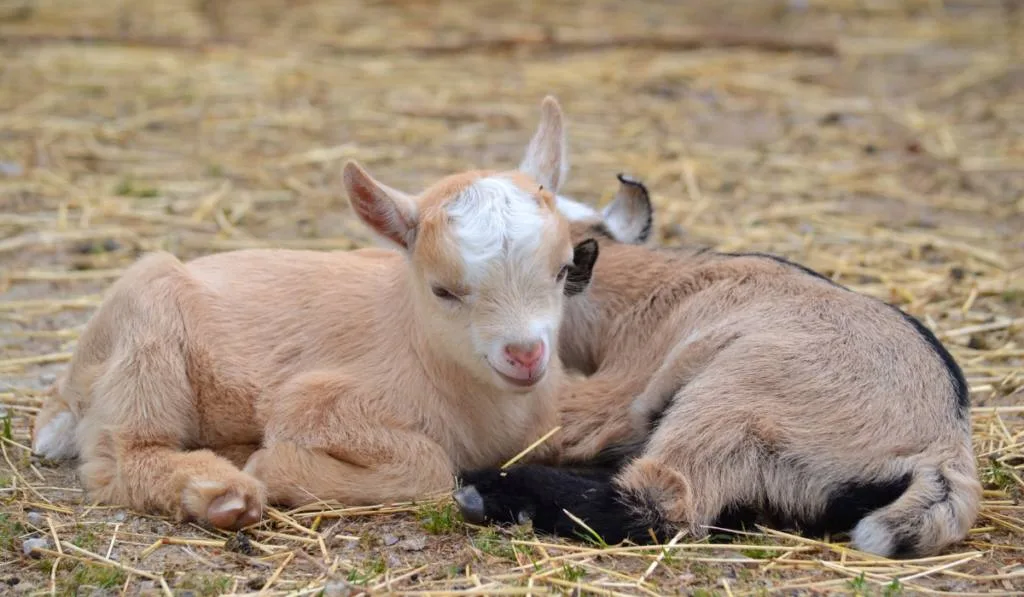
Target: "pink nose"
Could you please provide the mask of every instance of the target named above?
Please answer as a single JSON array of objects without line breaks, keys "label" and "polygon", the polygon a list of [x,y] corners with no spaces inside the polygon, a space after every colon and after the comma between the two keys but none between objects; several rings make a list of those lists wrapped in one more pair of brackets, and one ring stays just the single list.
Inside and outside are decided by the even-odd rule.
[{"label": "pink nose", "polygon": [[531,369],[536,366],[544,355],[544,346],[543,342],[535,342],[528,344],[510,344],[505,346],[505,354],[515,364],[526,369]]}]

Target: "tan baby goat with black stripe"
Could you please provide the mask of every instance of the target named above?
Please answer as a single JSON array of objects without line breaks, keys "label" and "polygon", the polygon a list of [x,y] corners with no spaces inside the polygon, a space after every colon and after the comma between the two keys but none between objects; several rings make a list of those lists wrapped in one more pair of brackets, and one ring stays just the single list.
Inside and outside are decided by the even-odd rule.
[{"label": "tan baby goat with black stripe", "polygon": [[555,195],[564,177],[565,142],[558,104],[550,97],[542,103],[542,120],[517,171],[472,171],[445,178],[414,197],[379,183],[353,162],[344,167],[345,186],[355,213],[394,248],[336,252],[249,250],[206,256],[184,264],[163,252],[136,262],[112,288],[80,338],[69,368],[35,421],[32,450],[50,459],[81,457],[80,477],[91,499],[236,528],[258,521],[266,501],[290,506],[323,499],[361,505],[410,499],[453,488],[457,469],[500,464],[557,425],[555,393],[562,385],[562,368],[555,351],[565,296],[585,289],[597,252],[593,239],[572,247],[567,220],[557,211]]},{"label": "tan baby goat with black stripe", "polygon": [[596,238],[601,253],[589,290],[569,304],[561,336],[563,362],[590,374],[561,393],[564,463],[591,470],[526,465],[503,472],[493,469],[466,472],[456,498],[467,520],[511,522],[532,518],[535,528],[568,536],[585,532],[563,510],[569,511],[610,542],[663,540],[681,529],[700,537],[713,526],[735,529],[753,521],[815,534],[850,532],[854,547],[885,556],[926,556],[965,538],[979,511],[981,492],[971,445],[968,390],[960,368],[931,332],[895,307],[851,291],[799,265],[769,255],[642,247],[651,230],[652,208],[642,184],[623,177],[617,198],[602,212],[561,197],[559,207],[571,218],[574,243]]}]

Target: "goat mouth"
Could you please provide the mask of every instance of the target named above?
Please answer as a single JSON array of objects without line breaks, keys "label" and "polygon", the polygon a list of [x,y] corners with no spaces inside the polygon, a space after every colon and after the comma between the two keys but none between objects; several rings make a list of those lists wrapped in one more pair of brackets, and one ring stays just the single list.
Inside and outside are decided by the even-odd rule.
[{"label": "goat mouth", "polygon": [[535,372],[528,378],[518,378],[505,374],[492,364],[491,367],[500,378],[511,385],[521,388],[529,388],[535,386],[545,376],[546,370],[540,370]]}]

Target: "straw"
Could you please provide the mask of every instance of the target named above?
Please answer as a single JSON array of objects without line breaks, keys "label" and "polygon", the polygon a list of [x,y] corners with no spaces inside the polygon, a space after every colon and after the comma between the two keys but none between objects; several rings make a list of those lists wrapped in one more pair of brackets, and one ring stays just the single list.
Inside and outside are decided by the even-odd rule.
[{"label": "straw", "polygon": [[[632,2],[424,2],[153,0],[34,2],[0,2],[0,419],[0,509],[3,581],[16,578],[27,594],[315,595],[319,594],[504,595],[1019,594],[1024,591],[1024,147],[1023,15],[1017,3],[980,0]],[[567,114],[571,170],[562,193],[600,207],[615,193],[619,171],[641,179],[652,193],[658,243],[704,245],[727,251],[765,251],[800,262],[844,286],[895,304],[933,330],[962,366],[971,392],[971,439],[984,489],[980,515],[967,539],[934,557],[895,561],[858,552],[844,535],[822,541],[764,527],[719,544],[680,533],[664,546],[611,545],[535,534],[529,526],[481,527],[463,523],[447,494],[404,503],[354,506],[320,501],[296,509],[266,508],[263,521],[235,534],[100,503],[83,492],[73,463],[46,463],[30,454],[30,428],[48,390],[64,372],[86,323],[112,285],[145,252],[165,250],[185,260],[220,251],[261,247],[344,251],[374,242],[343,196],[341,165],[355,158],[385,184],[411,192],[461,168],[514,168],[535,124],[541,97],[556,94]],[[520,462],[553,436],[545,436],[504,464]],[[39,547],[30,557],[21,552],[25,540]]]}]

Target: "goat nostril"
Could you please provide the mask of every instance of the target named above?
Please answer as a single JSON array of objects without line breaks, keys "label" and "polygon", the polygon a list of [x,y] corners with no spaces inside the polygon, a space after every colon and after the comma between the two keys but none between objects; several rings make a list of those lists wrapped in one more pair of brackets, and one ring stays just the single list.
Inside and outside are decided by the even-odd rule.
[{"label": "goat nostril", "polygon": [[512,344],[506,345],[505,350],[506,356],[516,364],[529,367],[533,365],[540,360],[544,352],[544,346],[543,342],[536,342],[527,344]]}]

